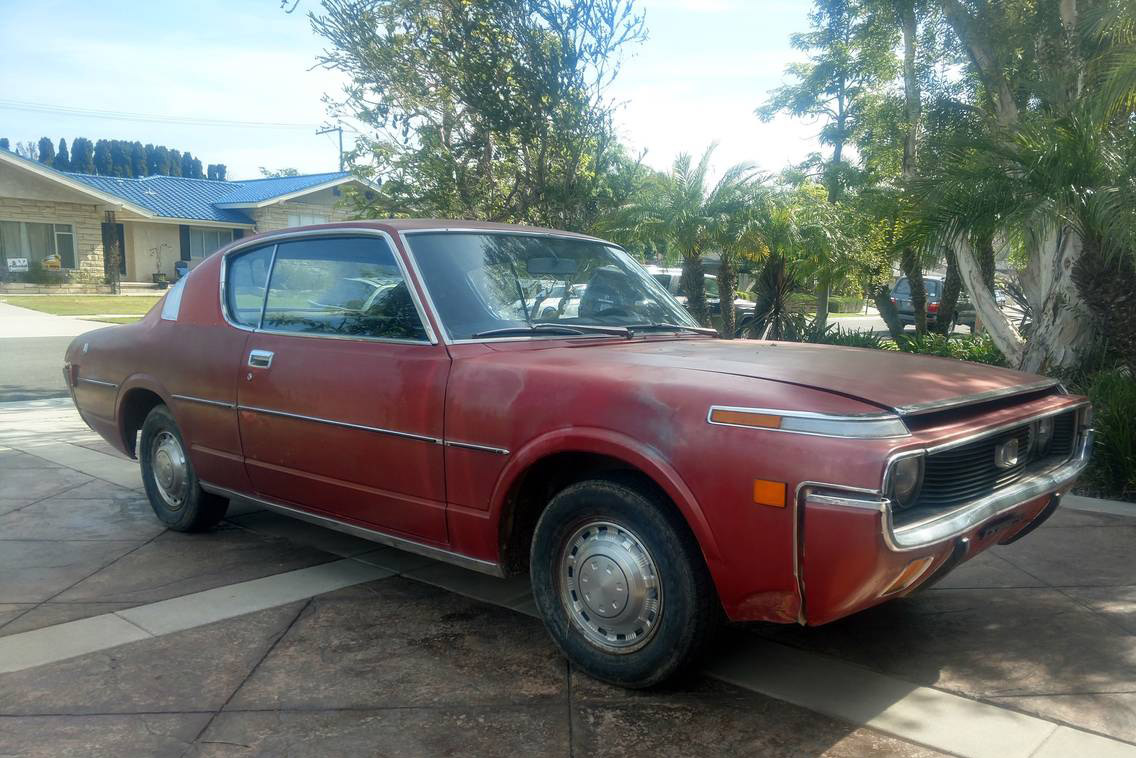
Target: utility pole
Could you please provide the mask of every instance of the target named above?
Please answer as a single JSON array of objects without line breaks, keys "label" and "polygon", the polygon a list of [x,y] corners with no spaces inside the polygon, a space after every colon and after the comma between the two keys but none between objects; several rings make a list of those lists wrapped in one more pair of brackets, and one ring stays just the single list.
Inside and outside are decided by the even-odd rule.
[{"label": "utility pole", "polygon": [[330,127],[316,131],[316,135],[326,134],[332,132],[338,132],[339,158],[339,171],[344,171],[343,135],[343,129],[340,125],[336,127]]}]

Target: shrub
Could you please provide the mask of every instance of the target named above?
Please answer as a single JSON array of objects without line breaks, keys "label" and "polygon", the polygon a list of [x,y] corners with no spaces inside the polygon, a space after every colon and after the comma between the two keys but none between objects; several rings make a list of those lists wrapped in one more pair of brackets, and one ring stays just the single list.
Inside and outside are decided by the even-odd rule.
[{"label": "shrub", "polygon": [[1096,436],[1092,460],[1085,477],[1087,486],[1105,496],[1136,501],[1136,379],[1125,367],[1096,373],[1087,389],[1087,393],[1094,406],[1094,424]]},{"label": "shrub", "polygon": [[829,313],[858,313],[862,311],[864,306],[864,298],[856,296],[846,296],[832,295],[829,300]]},{"label": "shrub", "polygon": [[1006,367],[1008,363],[1005,358],[995,346],[989,336],[985,335],[972,336],[931,334],[921,335],[903,335],[894,343],[898,349],[905,352],[948,357],[991,365]]}]

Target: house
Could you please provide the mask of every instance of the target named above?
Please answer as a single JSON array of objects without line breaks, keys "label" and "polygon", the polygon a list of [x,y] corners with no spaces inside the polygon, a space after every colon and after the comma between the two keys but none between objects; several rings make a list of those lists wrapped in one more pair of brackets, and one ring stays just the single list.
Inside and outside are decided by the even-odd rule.
[{"label": "house", "polygon": [[173,278],[175,262],[186,261],[190,267],[233,239],[256,232],[348,219],[348,214],[339,201],[345,186],[354,185],[365,190],[369,185],[344,172],[236,181],[221,181],[162,176],[123,178],[63,172],[0,149],[0,271],[23,268],[7,265],[13,258],[67,271],[73,281],[101,281],[108,272],[104,252],[116,235],[122,252],[119,269],[122,281],[153,282],[155,272]]}]

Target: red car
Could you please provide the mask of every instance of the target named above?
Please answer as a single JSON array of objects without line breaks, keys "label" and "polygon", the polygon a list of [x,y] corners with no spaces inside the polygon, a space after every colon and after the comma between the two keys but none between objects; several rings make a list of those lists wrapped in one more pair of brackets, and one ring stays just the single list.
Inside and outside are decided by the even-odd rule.
[{"label": "red car", "polygon": [[119,449],[140,460],[146,490],[157,516],[173,530],[205,530],[222,519],[230,498],[246,498],[276,511],[490,574],[530,573],[536,603],[552,637],[573,663],[598,678],[632,687],[658,683],[690,660],[720,618],[820,625],[928,585],[984,549],[1018,539],[1047,518],[1084,467],[1091,444],[1090,407],[1050,379],[955,360],[831,346],[719,339],[703,328],[620,247],[591,237],[526,227],[454,221],[348,222],[241,239],[195,267],[141,322],[82,334],[67,350],[65,374],[84,421]]}]

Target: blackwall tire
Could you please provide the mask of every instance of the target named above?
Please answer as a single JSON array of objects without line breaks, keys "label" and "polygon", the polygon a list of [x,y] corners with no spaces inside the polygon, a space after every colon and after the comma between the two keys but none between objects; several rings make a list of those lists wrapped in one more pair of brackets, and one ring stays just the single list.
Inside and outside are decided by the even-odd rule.
[{"label": "blackwall tire", "polygon": [[673,506],[642,487],[616,480],[594,479],[572,485],[555,495],[537,523],[532,544],[530,570],[535,603],[553,640],[572,663],[594,678],[629,688],[645,688],[664,682],[694,663],[721,618],[720,604],[697,544]]},{"label": "blackwall tire", "polygon": [[175,531],[192,532],[208,530],[221,521],[228,507],[228,500],[202,490],[188,453],[188,449],[167,406],[159,405],[150,411],[143,424],[137,453],[140,461],[144,487],[155,514],[167,527]]}]

